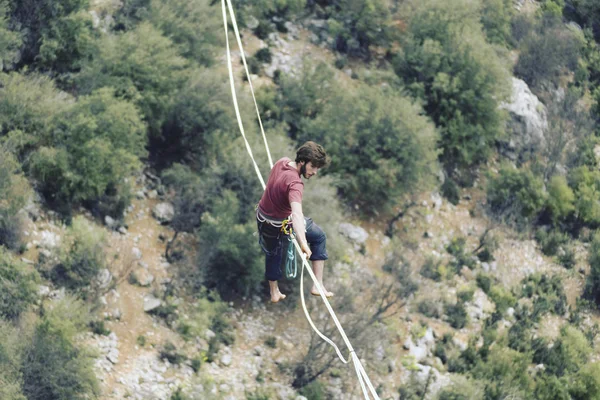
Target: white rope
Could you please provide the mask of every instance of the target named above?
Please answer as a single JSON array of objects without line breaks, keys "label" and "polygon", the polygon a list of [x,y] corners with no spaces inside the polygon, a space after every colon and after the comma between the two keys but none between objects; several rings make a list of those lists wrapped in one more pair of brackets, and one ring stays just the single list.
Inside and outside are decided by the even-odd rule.
[{"label": "white rope", "polygon": [[[343,363],[347,364],[349,361],[344,358],[336,344],[330,339],[320,332],[313,322],[308,312],[305,302],[303,286],[303,275],[305,268],[309,273],[313,281],[349,351],[353,362],[364,397],[368,400],[370,399],[367,387],[375,400],[380,400],[374,388],[348,338],[329,302],[322,287],[313,272],[309,264],[296,239],[293,237],[293,243],[297,251],[301,256],[302,260],[302,268],[300,281],[300,285],[302,304],[305,315],[313,330],[324,340],[332,346]],[[266,187],[258,166],[254,158],[249,144],[246,138],[238,105],[234,82],[232,61],[231,61],[229,40],[227,22],[226,1],[227,3],[238,45],[240,49],[242,59],[254,101],[263,138],[271,167],[272,169],[273,164],[260,117],[241,41],[241,39],[230,0],[222,0],[222,8],[226,40],[227,56],[227,62],[230,80],[233,101],[239,128],[245,142],[246,148],[252,160],[256,172],[263,189]]]},{"label": "white rope", "polygon": [[[240,50],[242,60],[247,78],[251,91],[253,100],[255,107],[260,128],[268,157],[270,168],[274,167],[270,151],[268,145],[266,135],[263,126],[254,91],[247,64],[244,50],[242,44],[233,8],[230,0],[226,0],[228,7],[238,46]],[[225,19],[225,25],[226,23],[226,17]],[[228,35],[227,40],[228,42]]]}]

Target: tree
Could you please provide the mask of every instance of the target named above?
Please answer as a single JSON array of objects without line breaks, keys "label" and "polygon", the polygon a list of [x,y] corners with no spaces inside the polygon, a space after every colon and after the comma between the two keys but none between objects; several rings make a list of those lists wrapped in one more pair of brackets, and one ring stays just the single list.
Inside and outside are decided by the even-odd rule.
[{"label": "tree", "polygon": [[60,73],[78,70],[81,62],[91,54],[93,47],[93,30],[90,16],[87,12],[89,0],[24,0],[22,1],[11,1],[10,6],[11,25],[22,31],[23,43],[20,52],[21,56],[19,64],[24,65],[36,64],[45,69]]},{"label": "tree", "polygon": [[431,123],[420,114],[420,107],[408,99],[389,90],[373,87],[364,87],[357,91],[337,94],[324,108],[322,113],[307,125],[305,132],[299,136],[298,141],[314,140],[322,144],[329,153],[334,155],[331,164],[324,172],[335,174],[340,178],[335,182],[347,202],[360,206],[363,213],[372,215],[380,211],[387,211],[405,195],[418,185],[426,185],[431,179],[435,170],[435,142],[438,136]]},{"label": "tree", "polygon": [[20,166],[17,161],[4,145],[0,144],[0,245],[4,245],[15,250],[19,245],[21,241],[21,217],[18,213],[26,204],[32,193],[30,185],[20,171]]},{"label": "tree", "polygon": [[26,344],[20,371],[23,377],[23,392],[28,400],[80,400],[92,398],[99,396],[98,384],[93,369],[93,357],[89,352],[76,345],[73,337],[87,325],[89,310],[86,310],[81,302],[68,297],[51,308],[35,326],[30,342]]},{"label": "tree", "polygon": [[174,96],[187,80],[187,61],[180,56],[178,47],[151,24],[144,21],[133,30],[116,35],[106,35],[99,44],[99,53],[95,59],[85,64],[75,80],[82,93],[88,94],[101,87],[112,87],[116,96],[134,103],[139,109],[152,134],[156,136],[160,134],[160,129],[175,96]]},{"label": "tree", "polygon": [[69,229],[68,235],[62,248],[59,256],[60,262],[55,266],[51,272],[51,277],[54,282],[65,286],[70,289],[80,289],[90,285],[92,281],[106,265],[106,256],[104,247],[106,243],[106,239],[102,230],[88,222],[84,217],[78,216],[73,221],[72,225]]},{"label": "tree", "polygon": [[[44,141],[47,147],[43,147],[34,154],[31,161],[31,173],[41,184],[42,192],[51,203],[61,204],[84,203],[93,204],[109,191],[119,191],[125,178],[140,167],[140,159],[146,156],[145,144],[147,140],[145,126],[136,107],[128,101],[117,99],[111,89],[106,88],[82,97],[77,102],[55,117],[49,130],[51,132]],[[108,210],[112,214],[116,214],[115,210]]]},{"label": "tree", "polygon": [[404,81],[410,91],[417,97],[423,99],[425,110],[439,128],[441,135],[437,146],[441,149],[440,158],[449,174],[454,174],[456,168],[464,169],[485,161],[496,140],[502,133],[503,114],[498,109],[499,102],[505,97],[508,84],[508,72],[504,62],[486,41],[479,22],[480,18],[478,2],[468,1],[450,2],[435,0],[409,2],[411,8],[406,14],[408,29],[403,38],[403,46],[393,61],[396,72]]},{"label": "tree", "polygon": [[0,72],[4,69],[9,69],[16,60],[18,53],[18,49],[21,44],[21,37],[18,33],[11,30],[8,17],[8,6],[9,0],[0,0]]},{"label": "tree", "polygon": [[27,268],[25,264],[13,258],[10,253],[4,250],[0,246],[0,317],[6,319],[16,319],[32,304],[37,300],[37,286],[35,283],[39,278],[37,274],[33,271],[27,272]]}]

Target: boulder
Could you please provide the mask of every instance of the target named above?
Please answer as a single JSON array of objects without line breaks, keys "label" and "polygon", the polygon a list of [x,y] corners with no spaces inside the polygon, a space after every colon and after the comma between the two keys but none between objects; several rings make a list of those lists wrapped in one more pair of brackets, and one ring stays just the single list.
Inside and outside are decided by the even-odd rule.
[{"label": "boulder", "polygon": [[96,283],[100,289],[107,289],[110,284],[112,280],[112,275],[108,269],[101,269],[96,277]]},{"label": "boulder", "polygon": [[507,131],[509,135],[508,143],[505,143],[502,151],[504,155],[514,160],[526,152],[533,152],[541,150],[545,147],[545,140],[544,133],[548,127],[546,108],[530,90],[527,84],[522,80],[512,77],[512,93],[510,103],[501,103],[500,108],[508,111],[510,115],[508,122]]},{"label": "boulder", "polygon": [[149,312],[159,307],[162,303],[162,301],[151,295],[149,295],[144,298],[144,301],[143,308],[145,312]]},{"label": "boulder", "polygon": [[164,223],[169,223],[173,219],[175,212],[174,207],[171,203],[163,202],[156,205],[152,210],[152,214],[159,222]]},{"label": "boulder", "polygon": [[340,233],[348,238],[352,241],[358,244],[364,244],[368,237],[368,233],[362,227],[356,226],[352,224],[343,222],[345,223],[340,223],[339,228]]}]

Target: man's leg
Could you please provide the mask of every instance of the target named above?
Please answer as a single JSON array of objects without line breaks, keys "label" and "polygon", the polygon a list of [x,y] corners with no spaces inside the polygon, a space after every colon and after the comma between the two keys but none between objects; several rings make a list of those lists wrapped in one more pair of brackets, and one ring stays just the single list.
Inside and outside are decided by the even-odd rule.
[{"label": "man's leg", "polygon": [[[333,296],[332,292],[326,290],[323,284],[323,275],[325,260],[316,260],[312,262],[312,268],[315,275],[325,294],[328,298]],[[316,285],[312,285],[311,294],[316,295],[320,295]]]},{"label": "man's leg", "polygon": [[[323,284],[323,276],[325,261],[328,257],[326,249],[326,236],[323,230],[309,218],[305,219],[306,227],[306,238],[312,252],[311,258],[313,271],[327,298],[328,297],[332,297],[334,293],[327,291]],[[311,294],[319,296],[319,292],[315,284],[311,290]]]},{"label": "man's leg", "polygon": [[282,254],[281,251],[281,244],[279,238],[279,229],[271,226],[267,224],[263,224],[259,222],[258,227],[260,238],[259,242],[263,251],[265,254],[265,276],[269,283],[271,302],[276,303],[282,300],[287,296],[279,292],[278,281],[282,276],[280,268]]}]

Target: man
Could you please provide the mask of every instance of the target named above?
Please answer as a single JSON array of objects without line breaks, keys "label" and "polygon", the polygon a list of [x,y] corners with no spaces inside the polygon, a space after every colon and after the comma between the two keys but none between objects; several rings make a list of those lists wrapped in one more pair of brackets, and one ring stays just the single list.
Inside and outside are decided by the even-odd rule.
[{"label": "man", "polygon": [[[303,252],[312,263],[312,269],[327,297],[334,295],[323,287],[323,273],[325,261],[328,257],[326,249],[326,236],[322,229],[309,218],[304,217],[302,209],[302,201],[304,184],[301,178],[309,179],[318,173],[319,169],[327,165],[329,160],[323,147],[309,140],[297,150],[295,162],[286,157],[277,161],[272,169],[264,192],[257,209],[257,221],[261,247],[266,255],[265,270],[265,276],[269,283],[271,300],[274,304],[287,297],[279,291],[278,281],[282,276],[280,265],[283,257],[282,244],[285,234],[282,230],[282,226],[290,216],[296,238]],[[317,287],[313,285],[310,293],[318,297],[319,293]]]}]

